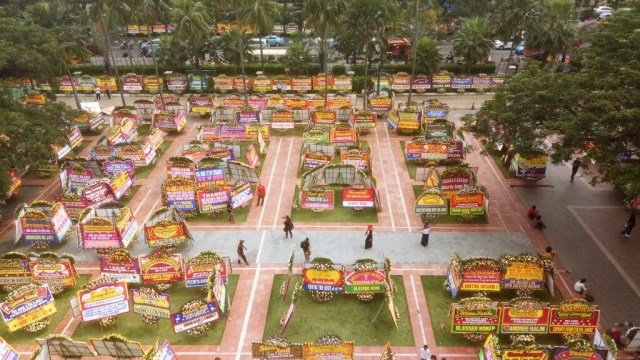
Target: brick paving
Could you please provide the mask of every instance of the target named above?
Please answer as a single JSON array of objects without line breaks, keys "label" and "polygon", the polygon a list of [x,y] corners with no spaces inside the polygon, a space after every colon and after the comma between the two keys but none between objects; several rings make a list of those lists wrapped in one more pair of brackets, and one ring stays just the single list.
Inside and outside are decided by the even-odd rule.
[{"label": "brick paving", "polygon": [[[447,224],[434,226],[429,248],[419,246],[420,217],[413,213],[414,196],[412,186],[420,184],[409,179],[399,141],[409,139],[387,129],[382,120],[375,129],[363,138],[372,147],[373,173],[377,179],[383,207],[378,216],[372,252],[363,249],[364,224],[358,223],[327,224],[318,222],[296,223],[293,240],[284,240],[282,234],[282,216],[289,214],[297,180],[297,165],[302,145],[301,137],[272,136],[267,156],[262,165],[261,182],[268,187],[264,207],[251,206],[247,223],[199,223],[192,225],[197,244],[179,249],[187,257],[207,248],[234,257],[238,238],[246,239],[250,265],[233,267],[240,277],[221,344],[214,346],[173,346],[181,359],[211,359],[211,352],[224,359],[250,359],[250,343],[263,337],[269,298],[274,274],[285,274],[288,253],[306,236],[311,237],[314,256],[327,256],[338,262],[348,262],[366,256],[381,258],[384,253],[396,263],[395,272],[404,278],[415,347],[393,347],[398,357],[417,357],[419,345],[427,342],[435,355],[465,359],[476,358],[477,347],[455,348],[436,347],[433,332],[440,324],[432,324],[420,280],[421,275],[445,275],[451,252],[458,252],[463,256],[498,256],[505,252],[542,251],[549,243],[560,252],[557,261],[559,289],[567,299],[573,296],[570,289],[576,276],[587,276],[595,286],[594,293],[602,310],[603,322],[608,326],[612,320],[632,320],[637,323],[638,296],[621,272],[637,287],[640,270],[636,257],[639,244],[637,232],[631,239],[619,240],[613,236],[627,218],[614,191],[604,188],[590,190],[581,179],[568,186],[566,167],[549,167],[547,179],[533,187],[527,182],[503,178],[492,158],[481,154],[479,142],[468,134],[466,140],[475,150],[467,156],[467,162],[478,169],[478,183],[487,187],[490,195],[488,224]],[[141,224],[160,203],[159,188],[165,177],[164,166],[156,166],[148,179],[140,180],[141,188],[129,204]],[[473,106],[477,109],[490,95],[478,96],[440,96],[453,110],[450,117],[455,122]],[[181,145],[195,139],[195,127],[206,120],[192,117],[182,135],[167,137],[173,144],[157,161],[159,165],[178,153]],[[97,275],[97,267],[95,254],[76,249],[74,244],[66,244],[57,250],[71,252],[80,258],[79,272]],[[543,232],[532,229],[523,215],[531,203],[536,203],[545,216],[548,228]],[[29,179],[24,183],[42,186],[40,198],[50,199],[60,191],[56,180]],[[0,229],[0,251],[11,250],[12,226],[7,220]],[[378,359],[382,347],[356,346],[357,359]],[[67,315],[56,331],[71,335],[78,322]],[[134,254],[146,252],[146,245],[140,240],[131,249]],[[36,346],[17,346],[21,352],[33,351]],[[118,105],[119,98],[115,96],[110,102],[102,100],[102,104]],[[61,98],[63,102],[72,103],[73,98]],[[293,271],[299,273],[301,267],[297,263]],[[82,152],[85,157],[91,145]],[[563,264],[573,272],[566,271]]]}]

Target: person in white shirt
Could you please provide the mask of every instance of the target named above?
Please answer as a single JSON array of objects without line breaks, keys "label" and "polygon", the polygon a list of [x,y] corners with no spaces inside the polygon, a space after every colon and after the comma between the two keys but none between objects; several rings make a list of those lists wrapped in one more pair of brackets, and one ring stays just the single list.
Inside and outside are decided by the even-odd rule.
[{"label": "person in white shirt", "polygon": [[583,278],[574,284],[574,290],[582,295],[584,295],[587,293],[587,289],[586,278]]},{"label": "person in white shirt", "polygon": [[423,360],[430,360],[431,356],[431,353],[428,347],[428,345],[423,345],[425,346],[421,349],[420,350],[420,359]]}]

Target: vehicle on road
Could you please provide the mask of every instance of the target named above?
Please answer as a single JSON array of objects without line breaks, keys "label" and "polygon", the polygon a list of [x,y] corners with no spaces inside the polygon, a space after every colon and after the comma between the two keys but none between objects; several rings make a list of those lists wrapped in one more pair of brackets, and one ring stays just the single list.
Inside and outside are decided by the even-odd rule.
[{"label": "vehicle on road", "polygon": [[519,43],[514,49],[514,53],[517,55],[523,55],[525,48],[525,44],[523,43]]},{"label": "vehicle on road", "polygon": [[161,41],[158,37],[157,39],[153,39],[150,41],[146,41],[141,43],[140,46],[141,49],[144,49],[151,46],[151,45],[158,46],[160,45]]},{"label": "vehicle on road", "polygon": [[254,48],[252,49],[260,48],[261,45],[260,45],[262,42],[262,48],[268,48],[269,46],[266,40],[264,39],[256,38],[252,38],[250,39],[249,40],[249,48]]},{"label": "vehicle on road", "polygon": [[510,42],[504,42],[500,40],[494,40],[494,45],[495,49],[503,50],[506,49],[511,49],[513,46],[513,42],[509,41]]},{"label": "vehicle on road", "polygon": [[263,38],[269,46],[284,46],[285,42],[285,41],[282,37],[275,35],[268,35]]},{"label": "vehicle on road", "polygon": [[[333,38],[328,38],[326,39],[327,45],[327,47],[330,49],[334,48],[335,44],[335,39]],[[319,45],[321,44],[322,38],[320,37],[318,37],[314,39],[314,42]]]},{"label": "vehicle on road", "polygon": [[611,17],[613,13],[613,8],[606,6],[599,6],[593,9],[595,15],[596,14],[598,18],[602,19],[605,18]]}]

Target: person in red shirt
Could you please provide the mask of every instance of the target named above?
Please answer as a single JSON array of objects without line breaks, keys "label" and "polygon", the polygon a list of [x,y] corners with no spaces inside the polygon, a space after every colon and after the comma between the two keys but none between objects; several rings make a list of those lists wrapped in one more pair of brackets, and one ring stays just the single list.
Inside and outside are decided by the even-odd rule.
[{"label": "person in red shirt", "polygon": [[265,196],[266,194],[266,188],[260,183],[259,182],[257,189],[258,198],[257,202],[257,206],[263,205]]},{"label": "person in red shirt", "polygon": [[530,220],[534,221],[536,218],[536,217],[541,213],[537,210],[536,205],[532,205],[532,207],[528,210],[527,215],[527,216]]}]

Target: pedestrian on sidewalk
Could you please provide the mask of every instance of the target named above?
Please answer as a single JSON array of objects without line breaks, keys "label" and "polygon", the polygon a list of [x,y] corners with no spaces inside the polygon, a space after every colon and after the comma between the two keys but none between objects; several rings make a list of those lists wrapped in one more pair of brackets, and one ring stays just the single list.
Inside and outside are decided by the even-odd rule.
[{"label": "pedestrian on sidewalk", "polygon": [[430,360],[431,358],[431,352],[429,349],[428,345],[424,345],[422,349],[420,349],[420,359],[423,360]]},{"label": "pedestrian on sidewalk", "polygon": [[366,236],[365,241],[365,249],[369,249],[372,248],[373,242],[373,225],[368,225],[367,229],[365,233]]},{"label": "pedestrian on sidewalk", "polygon": [[260,206],[264,204],[264,200],[266,193],[266,189],[263,184],[259,183],[257,189],[258,198],[257,202],[257,206]]},{"label": "pedestrian on sidewalk", "polygon": [[527,213],[527,218],[528,216],[529,220],[534,221],[535,219],[540,213],[536,206],[537,205],[532,205],[530,209],[529,209]]},{"label": "pedestrian on sidewalk", "polygon": [[284,227],[285,239],[289,237],[293,238],[292,233],[293,228],[294,230],[294,225],[290,217],[291,216],[286,215],[288,216],[282,217],[285,219],[284,223]]},{"label": "pedestrian on sidewalk", "polygon": [[546,224],[542,221],[542,219],[541,215],[537,215],[534,221],[533,225],[536,229],[541,230],[545,228],[546,228]]},{"label": "pedestrian on sidewalk", "polygon": [[630,237],[631,232],[632,230],[635,226],[636,221],[636,217],[635,213],[632,212],[629,218],[623,228],[620,235],[622,238],[622,236],[626,237]]},{"label": "pedestrian on sidewalk", "polygon": [[580,158],[577,158],[573,161],[572,166],[572,170],[570,182],[571,183],[573,182],[574,178],[578,171],[581,165],[581,161]]},{"label": "pedestrian on sidewalk", "polygon": [[227,205],[227,211],[229,216],[229,220],[230,222],[235,224],[235,218],[234,209],[231,203],[231,201],[229,201]]},{"label": "pedestrian on sidewalk", "polygon": [[300,243],[301,248],[303,251],[305,259],[306,262],[310,262],[311,257],[310,242],[309,238],[307,237],[305,240]]},{"label": "pedestrian on sidewalk", "polygon": [[428,220],[424,222],[422,233],[421,244],[423,247],[427,247],[428,245],[429,238],[430,232],[430,225]]},{"label": "pedestrian on sidewalk", "polygon": [[109,87],[107,87],[109,86],[105,87],[105,93],[110,101],[111,97],[111,93]]},{"label": "pedestrian on sidewalk", "polygon": [[244,250],[248,250],[247,249],[244,245],[245,240],[240,240],[237,247],[238,260],[238,264],[241,264],[241,260],[243,260],[247,266],[249,264],[244,253]]},{"label": "pedestrian on sidewalk", "polygon": [[100,101],[101,92],[100,88],[97,86],[94,87],[94,91],[96,98],[96,100]]}]

